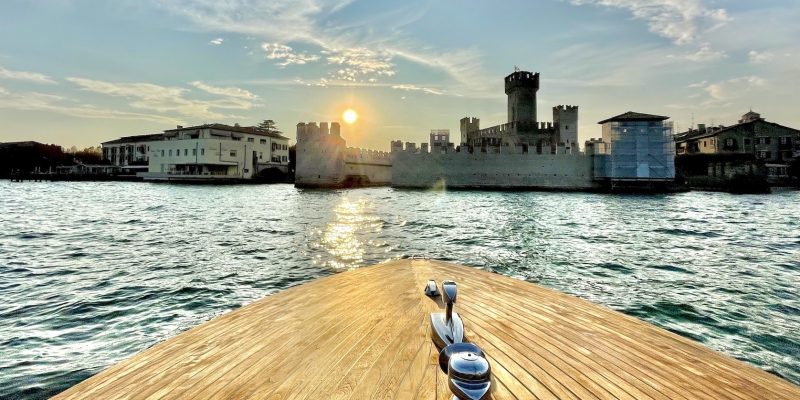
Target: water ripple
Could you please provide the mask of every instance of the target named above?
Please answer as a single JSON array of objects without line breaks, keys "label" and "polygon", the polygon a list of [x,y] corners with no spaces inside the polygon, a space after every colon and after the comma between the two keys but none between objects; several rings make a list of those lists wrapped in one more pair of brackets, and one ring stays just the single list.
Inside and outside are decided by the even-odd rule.
[{"label": "water ripple", "polygon": [[289,185],[191,186],[112,182],[58,183],[11,183],[0,181],[0,375],[0,398],[47,398],[131,355],[223,313],[270,294],[316,278],[390,259],[419,255],[464,263],[555,288],[631,314],[800,384],[800,237],[799,232],[800,192],[783,192],[768,196],[734,196],[717,193],[689,193],[670,196],[610,196],[576,193],[431,192],[378,188],[344,191],[298,190]]}]

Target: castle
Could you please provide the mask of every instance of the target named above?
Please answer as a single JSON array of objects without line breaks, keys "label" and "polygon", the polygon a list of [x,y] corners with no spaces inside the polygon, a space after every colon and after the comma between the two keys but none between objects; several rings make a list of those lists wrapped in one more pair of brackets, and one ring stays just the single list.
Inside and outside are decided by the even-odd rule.
[{"label": "castle", "polygon": [[568,150],[578,149],[578,106],[560,105],[553,108],[553,122],[538,122],[537,117],[537,93],[539,89],[540,74],[524,71],[515,71],[504,78],[507,101],[507,123],[480,130],[480,119],[473,117],[465,117],[460,120],[461,144],[473,150],[478,147],[482,151],[499,151],[498,147],[506,147],[513,153],[523,153],[534,152],[538,154],[549,153],[554,154],[559,146],[564,146]]},{"label": "castle", "polygon": [[340,124],[336,122],[331,123],[321,122],[318,127],[315,122],[305,123],[297,123],[297,134],[295,180],[295,185],[299,187],[342,187],[388,185],[391,180],[391,159],[389,153],[385,152],[350,147],[346,147],[346,143],[340,133]]},{"label": "castle", "polygon": [[669,117],[629,112],[599,122],[603,125],[603,139],[587,142],[587,152],[581,152],[578,143],[578,107],[560,105],[553,108],[553,122],[538,122],[536,97],[539,87],[539,74],[517,70],[504,78],[507,101],[507,123],[482,129],[478,118],[470,117],[460,119],[461,141],[457,146],[450,142],[449,130],[432,130],[429,143],[391,141],[391,153],[348,148],[339,133],[338,124],[298,124],[296,186],[334,187],[380,185],[399,187],[426,188],[436,187],[467,188],[573,190],[597,190],[623,188],[666,188],[674,178],[674,156],[671,139],[671,125],[664,122]]}]

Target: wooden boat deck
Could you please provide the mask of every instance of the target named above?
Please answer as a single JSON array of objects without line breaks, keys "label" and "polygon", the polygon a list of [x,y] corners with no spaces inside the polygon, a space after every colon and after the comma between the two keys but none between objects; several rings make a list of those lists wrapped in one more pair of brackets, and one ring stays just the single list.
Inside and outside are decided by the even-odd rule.
[{"label": "wooden boat deck", "polygon": [[490,360],[496,385],[494,399],[767,399],[800,399],[800,388],[773,375],[706,348],[694,342],[631,317],[537,285],[467,267],[427,260],[400,260],[330,276],[278,293],[226,314],[150,348],[57,395],[58,399],[90,398],[95,399],[214,399],[272,398],[345,399],[391,398],[450,399],[444,376],[436,362],[438,354],[429,336],[429,313],[444,307],[422,293],[426,280],[456,279],[459,291],[455,309],[464,317],[467,339],[481,346]]}]

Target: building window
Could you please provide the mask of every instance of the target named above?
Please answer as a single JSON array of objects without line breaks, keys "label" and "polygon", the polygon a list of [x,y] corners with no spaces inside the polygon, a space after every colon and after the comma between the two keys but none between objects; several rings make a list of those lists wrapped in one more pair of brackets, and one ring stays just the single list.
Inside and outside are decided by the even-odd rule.
[{"label": "building window", "polygon": [[162,148],[161,152],[161,156],[164,157],[165,156],[165,152]]},{"label": "building window", "polygon": [[170,155],[168,156],[172,156],[172,149],[170,149],[168,154]]},{"label": "building window", "polygon": [[771,157],[771,152],[767,151],[758,151],[757,155],[759,159],[770,159]]},{"label": "building window", "polygon": [[204,148],[202,148],[200,149],[201,153],[199,154],[204,155]]},{"label": "building window", "polygon": [[259,152],[258,158],[260,161],[263,157],[263,153],[261,152]]},{"label": "building window", "polygon": [[184,156],[187,156],[188,154],[188,149],[184,149]]},{"label": "building window", "polygon": [[767,145],[771,144],[771,138],[769,137],[760,137],[756,138],[756,144],[761,145]]},{"label": "building window", "polygon": [[725,141],[725,146],[728,147],[733,147],[735,142],[733,138],[726,138]]},{"label": "building window", "polygon": [[260,139],[260,144],[267,144],[267,140],[265,139]]},{"label": "building window", "polygon": [[197,151],[196,149],[192,149],[192,155],[195,156],[196,156]]},{"label": "building window", "polygon": [[255,142],[254,141],[254,138],[250,137],[246,139],[248,140],[247,141],[251,143]]},{"label": "building window", "polygon": [[783,145],[790,145],[791,143],[791,138],[789,137],[780,137],[780,144]]},{"label": "building window", "polygon": [[281,158],[283,162],[286,162],[287,161],[287,157],[286,156],[282,156]]},{"label": "building window", "polygon": [[236,150],[230,150],[230,157],[236,157],[237,155],[237,154]]}]

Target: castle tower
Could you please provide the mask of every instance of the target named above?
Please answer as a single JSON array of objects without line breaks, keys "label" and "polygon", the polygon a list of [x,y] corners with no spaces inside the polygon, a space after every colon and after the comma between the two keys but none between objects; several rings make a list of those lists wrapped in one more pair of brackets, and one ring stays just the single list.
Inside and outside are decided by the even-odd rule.
[{"label": "castle tower", "polygon": [[516,71],[505,77],[505,92],[508,97],[508,122],[531,122],[535,123],[537,120],[537,104],[536,97],[539,86],[539,73],[533,73],[526,71]]},{"label": "castle tower", "polygon": [[578,106],[560,105],[556,107],[553,107],[553,122],[559,136],[559,141],[565,143],[569,146],[578,145]]},{"label": "castle tower", "polygon": [[474,117],[465,117],[460,120],[461,144],[469,144],[468,134],[471,132],[475,132],[479,130],[480,120]]}]

